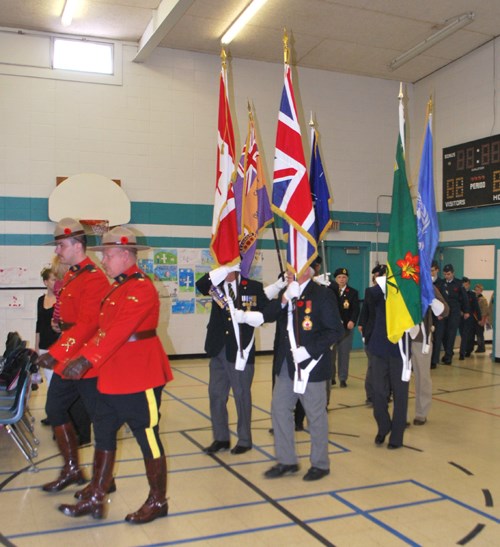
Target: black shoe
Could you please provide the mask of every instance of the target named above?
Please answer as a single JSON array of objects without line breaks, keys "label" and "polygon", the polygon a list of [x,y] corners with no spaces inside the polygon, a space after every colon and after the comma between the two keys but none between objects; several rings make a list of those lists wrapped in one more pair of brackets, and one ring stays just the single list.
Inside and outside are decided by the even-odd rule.
[{"label": "black shoe", "polygon": [[384,443],[385,439],[385,435],[377,434],[375,438],[375,444],[380,445],[381,445]]},{"label": "black shoe", "polygon": [[230,450],[231,454],[236,454],[234,455],[242,454],[252,449],[252,446],[246,446],[238,445],[238,444],[233,448]]},{"label": "black shoe", "polygon": [[443,358],[442,361],[443,364],[446,365],[451,365],[452,361],[451,358]]},{"label": "black shoe", "polygon": [[466,352],[465,355],[466,358],[470,357],[471,353],[472,352]]},{"label": "black shoe", "polygon": [[219,441],[215,440],[211,445],[203,449],[203,451],[207,454],[213,454],[222,451],[228,450],[230,447],[230,442],[228,441]]},{"label": "black shoe", "polygon": [[46,416],[46,418],[40,420],[41,424],[45,426],[49,426],[51,425],[49,420]]},{"label": "black shoe", "polygon": [[393,450],[400,448],[401,448],[402,445],[396,445],[391,443],[390,442],[387,446],[388,449]]},{"label": "black shoe", "polygon": [[425,424],[427,420],[425,419],[427,418],[420,419],[416,418],[413,420],[413,424],[419,426],[421,426]]},{"label": "black shoe", "polygon": [[459,355],[459,361],[463,361],[465,359],[464,355]]},{"label": "black shoe", "polygon": [[346,388],[347,386],[347,384],[345,380],[341,380],[340,383],[340,387],[342,388]]},{"label": "black shoe", "polygon": [[336,385],[336,380],[332,380],[331,384],[332,386]]},{"label": "black shoe", "polygon": [[271,427],[268,431],[269,434],[274,435],[274,429],[272,428]]},{"label": "black shoe", "polygon": [[303,423],[298,423],[300,424],[295,424],[295,431],[297,432],[304,431],[304,427]]},{"label": "black shoe", "polygon": [[431,369],[435,369],[437,368],[437,364],[435,363],[431,363]]},{"label": "black shoe", "polygon": [[485,353],[485,348],[483,347],[481,348],[477,348],[475,351],[475,353]]},{"label": "black shoe", "polygon": [[265,478],[279,478],[286,475],[292,474],[298,472],[299,468],[297,464],[288,465],[282,464],[277,464],[271,468],[264,473]]},{"label": "black shoe", "polygon": [[311,467],[304,476],[303,479],[305,481],[314,481],[319,480],[326,476],[330,473],[330,469],[323,469],[316,467]]}]

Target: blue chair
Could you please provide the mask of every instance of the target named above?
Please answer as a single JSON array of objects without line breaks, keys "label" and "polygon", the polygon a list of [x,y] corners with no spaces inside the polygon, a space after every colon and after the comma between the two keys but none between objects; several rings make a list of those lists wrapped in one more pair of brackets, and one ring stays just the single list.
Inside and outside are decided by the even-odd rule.
[{"label": "blue chair", "polygon": [[[38,453],[37,448],[34,446],[40,443],[34,434],[34,430],[29,417],[27,405],[31,391],[31,374],[30,370],[36,355],[32,350],[24,350],[23,357],[25,361],[20,372],[15,390],[15,393],[9,393],[6,399],[4,399],[4,404],[0,405],[0,427],[4,427],[7,432],[24,456],[31,463],[31,470],[38,471],[33,459]],[[6,408],[9,397],[11,405]]]}]

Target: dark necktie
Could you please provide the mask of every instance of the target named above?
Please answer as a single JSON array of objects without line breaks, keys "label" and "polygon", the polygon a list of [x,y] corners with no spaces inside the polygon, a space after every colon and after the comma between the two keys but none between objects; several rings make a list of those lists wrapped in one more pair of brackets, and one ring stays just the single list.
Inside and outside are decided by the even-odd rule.
[{"label": "dark necktie", "polygon": [[236,296],[235,294],[231,283],[228,283],[228,292],[230,297],[233,301],[234,303],[236,300]]}]

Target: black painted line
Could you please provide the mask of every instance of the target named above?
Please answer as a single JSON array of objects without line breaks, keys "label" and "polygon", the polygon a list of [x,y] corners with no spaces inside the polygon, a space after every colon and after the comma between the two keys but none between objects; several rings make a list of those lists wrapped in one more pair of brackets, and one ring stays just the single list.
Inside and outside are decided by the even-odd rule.
[{"label": "black painted line", "polygon": [[[297,517],[255,485],[214,454],[211,454],[210,457],[217,461],[218,464],[252,490],[268,503],[297,525],[310,535],[316,539],[322,544],[328,547],[334,547],[336,546],[303,521]],[[201,450],[202,448],[201,444],[199,443],[187,433],[182,433],[186,438]]]},{"label": "black painted line", "polygon": [[16,547],[15,544],[14,544],[11,542],[0,533],[0,545],[7,547]]},{"label": "black painted line", "polygon": [[464,467],[454,462],[449,461],[448,463],[453,466],[460,470],[466,474],[470,476],[474,476],[472,475],[474,474]]},{"label": "black painted line", "polygon": [[486,507],[493,507],[493,499],[490,491],[488,490],[490,489],[482,489],[483,494],[485,498],[485,503]]},{"label": "black painted line", "polygon": [[477,524],[473,530],[463,538],[461,540],[456,543],[459,545],[464,545],[471,541],[473,539],[485,528],[485,524]]}]

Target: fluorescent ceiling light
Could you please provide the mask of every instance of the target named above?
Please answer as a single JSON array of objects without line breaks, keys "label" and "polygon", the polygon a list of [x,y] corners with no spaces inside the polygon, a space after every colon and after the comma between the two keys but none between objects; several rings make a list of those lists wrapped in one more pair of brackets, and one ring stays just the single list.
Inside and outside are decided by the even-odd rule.
[{"label": "fluorescent ceiling light", "polygon": [[222,37],[221,42],[224,46],[230,43],[242,29],[252,18],[257,12],[268,0],[253,0],[247,7],[233,23]]},{"label": "fluorescent ceiling light", "polygon": [[428,49],[470,23],[474,20],[475,16],[474,12],[468,12],[455,18],[441,29],[426,39],[395,58],[390,62],[389,67],[391,70],[395,70],[412,59],[416,57]]},{"label": "fluorescent ceiling light", "polygon": [[70,26],[77,6],[78,0],[66,0],[65,4],[61,18],[61,24],[66,27]]}]

